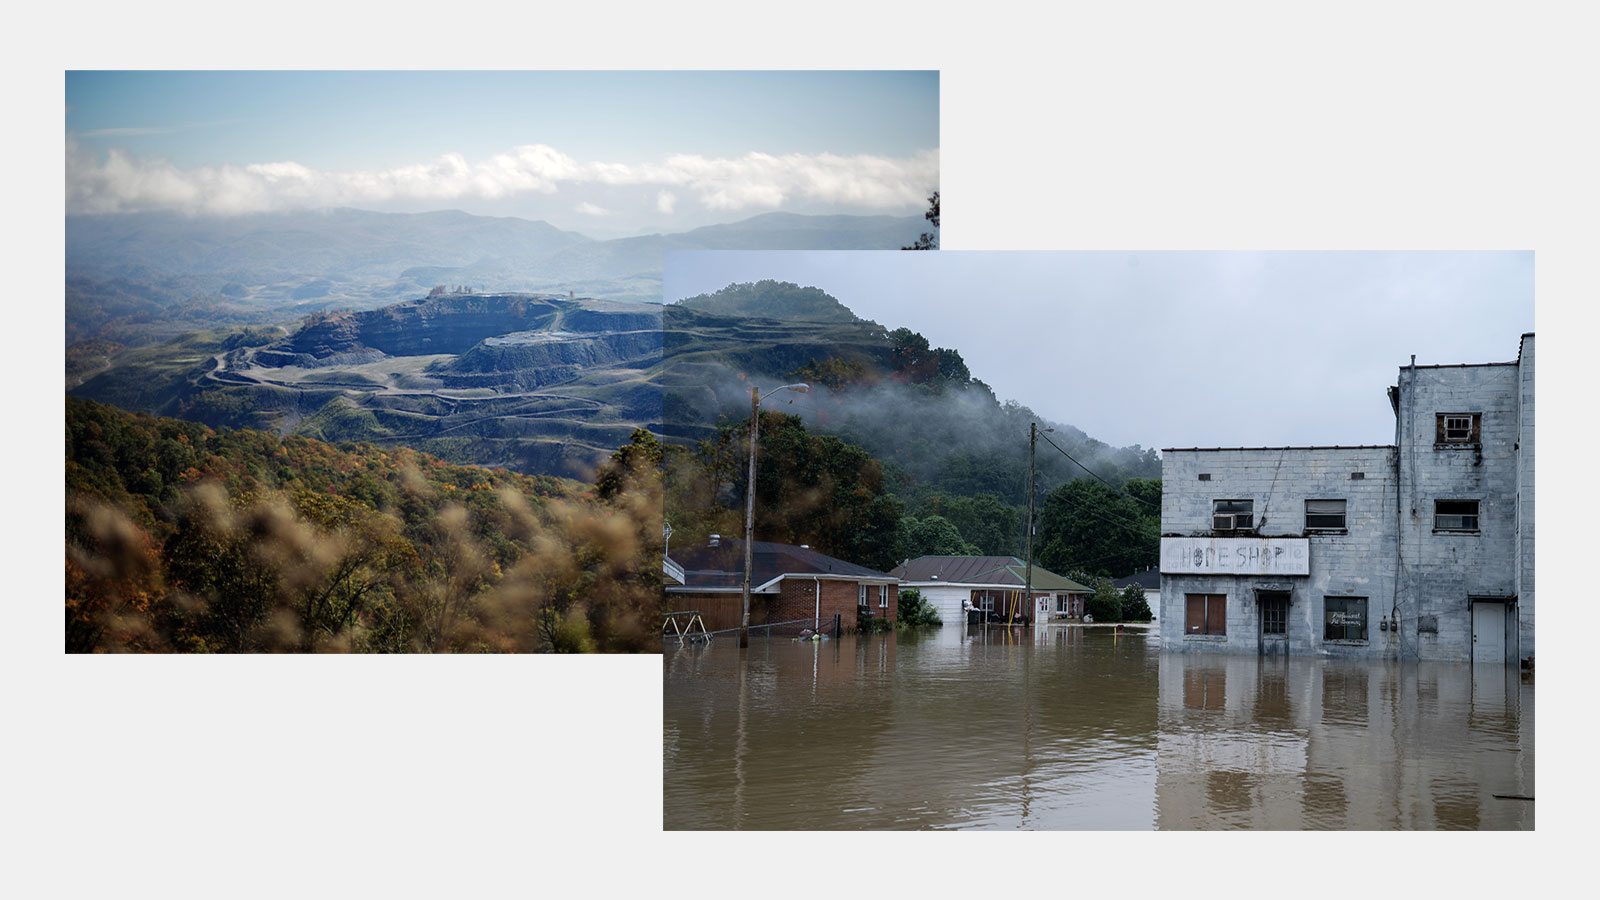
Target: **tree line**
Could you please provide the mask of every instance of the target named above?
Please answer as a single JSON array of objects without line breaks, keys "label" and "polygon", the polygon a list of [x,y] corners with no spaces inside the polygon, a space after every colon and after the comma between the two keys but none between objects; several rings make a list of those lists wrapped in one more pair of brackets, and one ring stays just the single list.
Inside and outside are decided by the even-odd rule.
[{"label": "tree line", "polygon": [[[906,560],[925,555],[1025,556],[1025,508],[986,491],[965,495],[916,484],[903,470],[874,458],[863,448],[836,436],[810,433],[799,416],[762,410],[759,417],[758,454],[754,532],[757,539],[808,545],[832,556],[885,571]],[[1040,497],[1034,562],[1060,574],[1077,573],[1088,579],[1127,575],[1156,564],[1159,555],[1160,479],[1128,478],[1119,488],[1085,477],[1060,484]],[[618,453],[656,460],[665,474],[666,513],[678,541],[701,542],[711,534],[743,535],[748,460],[749,422],[723,422],[714,436],[691,448],[663,445],[650,436]]]}]

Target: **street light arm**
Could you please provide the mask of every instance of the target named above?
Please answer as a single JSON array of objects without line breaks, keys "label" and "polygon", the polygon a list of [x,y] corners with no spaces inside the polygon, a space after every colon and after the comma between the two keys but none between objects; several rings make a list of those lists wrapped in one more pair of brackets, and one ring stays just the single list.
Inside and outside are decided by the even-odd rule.
[{"label": "street light arm", "polygon": [[760,400],[763,401],[779,391],[786,390],[792,390],[801,393],[805,393],[809,392],[809,385],[804,383],[796,383],[778,387],[761,396]]}]

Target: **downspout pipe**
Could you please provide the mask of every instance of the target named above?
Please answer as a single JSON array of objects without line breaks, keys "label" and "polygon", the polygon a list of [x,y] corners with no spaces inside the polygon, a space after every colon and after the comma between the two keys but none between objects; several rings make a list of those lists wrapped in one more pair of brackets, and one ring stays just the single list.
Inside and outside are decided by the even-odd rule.
[{"label": "downspout pipe", "polygon": [[814,575],[815,593],[814,624],[813,633],[820,631],[820,578]]}]

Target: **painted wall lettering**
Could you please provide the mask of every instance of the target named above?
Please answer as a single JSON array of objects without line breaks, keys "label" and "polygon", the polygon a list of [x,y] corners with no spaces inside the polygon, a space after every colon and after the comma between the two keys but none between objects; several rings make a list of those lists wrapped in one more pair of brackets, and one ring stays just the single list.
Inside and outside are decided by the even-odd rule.
[{"label": "painted wall lettering", "polygon": [[1161,572],[1170,574],[1221,573],[1248,575],[1309,575],[1309,540],[1302,538],[1250,538],[1170,537],[1161,539]]}]

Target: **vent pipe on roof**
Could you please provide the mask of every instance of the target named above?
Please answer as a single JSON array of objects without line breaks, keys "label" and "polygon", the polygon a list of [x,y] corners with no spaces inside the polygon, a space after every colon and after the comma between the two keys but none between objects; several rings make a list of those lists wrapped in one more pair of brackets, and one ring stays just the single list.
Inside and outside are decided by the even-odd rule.
[{"label": "vent pipe on roof", "polygon": [[716,547],[720,546],[720,534],[711,534],[709,537],[709,547]]}]

